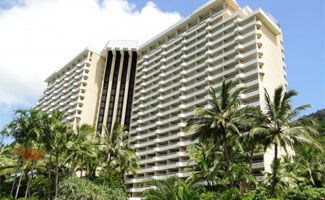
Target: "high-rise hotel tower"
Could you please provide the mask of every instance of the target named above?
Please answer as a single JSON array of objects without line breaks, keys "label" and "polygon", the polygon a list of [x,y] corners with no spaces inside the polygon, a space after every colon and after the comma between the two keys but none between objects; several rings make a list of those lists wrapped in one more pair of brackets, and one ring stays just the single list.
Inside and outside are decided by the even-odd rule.
[{"label": "high-rise hotel tower", "polygon": [[52,74],[46,81],[48,85],[37,105],[38,108],[49,113],[54,110],[58,110],[64,113],[64,117],[74,125],[86,123],[95,127],[98,133],[102,133],[102,127],[105,126],[110,130],[115,122],[124,123],[127,130],[129,129],[131,110],[133,95],[137,57],[137,41],[110,41],[105,47],[103,51],[99,53],[88,48],[83,51],[79,54],[70,62],[58,71]]},{"label": "high-rise hotel tower", "polygon": [[[134,148],[140,159],[141,168],[136,175],[127,175],[126,179],[131,188],[132,197],[138,197],[149,185],[148,180],[153,179],[164,179],[169,176],[187,177],[190,175],[184,171],[189,159],[186,149],[192,142],[190,133],[185,133],[184,129],[187,121],[196,107],[209,106],[208,85],[218,90],[224,80],[238,80],[238,86],[248,88],[240,97],[242,105],[260,106],[263,110],[264,100],[264,87],[269,91],[280,85],[286,85],[284,57],[282,43],[282,35],[279,25],[270,15],[259,9],[254,11],[248,7],[240,8],[234,0],[214,0],[208,2],[192,14],[143,45],[138,50],[138,58],[129,142],[130,147]],[[258,175],[259,170],[270,165],[269,155],[256,155],[256,162],[253,167]]]},{"label": "high-rise hotel tower", "polygon": [[[99,53],[86,49],[60,70],[52,75],[46,80],[48,86],[39,102],[38,107],[43,110],[49,112],[56,109],[63,111],[67,120],[71,121],[75,126],[78,122],[93,125],[100,134],[103,125],[111,129],[113,122],[124,123],[129,131],[129,145],[133,148],[140,159],[141,168],[137,174],[127,174],[126,179],[133,197],[140,197],[143,191],[149,187],[148,181],[152,179],[164,179],[169,176],[175,176],[185,178],[190,175],[183,170],[188,164],[187,147],[193,143],[190,133],[185,133],[184,129],[187,121],[192,115],[195,108],[204,106],[209,107],[209,98],[207,89],[209,85],[218,90],[224,80],[236,80],[239,87],[244,87],[248,89],[240,96],[242,106],[250,105],[259,106],[264,110],[264,88],[271,92],[279,85],[287,86],[281,29],[273,17],[260,9],[254,10],[248,7],[240,8],[235,0],[211,0],[178,23],[138,48],[134,43],[126,42],[111,42]],[[252,170],[259,179],[261,169],[270,170],[271,161],[269,153],[256,155]]]}]

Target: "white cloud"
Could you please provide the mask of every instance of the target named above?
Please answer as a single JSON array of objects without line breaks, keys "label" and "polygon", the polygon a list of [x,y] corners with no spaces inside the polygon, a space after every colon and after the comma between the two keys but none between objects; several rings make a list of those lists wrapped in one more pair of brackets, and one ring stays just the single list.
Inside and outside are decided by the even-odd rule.
[{"label": "white cloud", "polygon": [[148,2],[143,8],[138,9],[132,4],[125,0],[104,0],[100,6],[95,0],[17,0],[20,6],[15,6],[7,10],[0,10],[0,104],[30,104],[36,100],[41,94],[42,90],[45,86],[44,81],[48,75],[62,66],[71,59],[83,49],[89,45],[94,47],[100,49],[105,45],[108,40],[115,39],[121,39],[138,40],[140,44],[146,41],[162,31],[182,18],[178,13],[162,12],[154,3]]}]

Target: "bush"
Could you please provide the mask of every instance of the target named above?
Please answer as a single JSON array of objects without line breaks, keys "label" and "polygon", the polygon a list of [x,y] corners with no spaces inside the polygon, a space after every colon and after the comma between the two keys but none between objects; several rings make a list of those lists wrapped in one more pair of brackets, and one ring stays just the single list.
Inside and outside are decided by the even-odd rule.
[{"label": "bush", "polygon": [[7,198],[9,199],[8,195],[10,194],[12,183],[11,181],[6,181],[6,179],[5,178],[0,176],[0,198],[1,200]]},{"label": "bush", "polygon": [[115,189],[106,187],[103,185],[98,185],[87,179],[74,177],[68,177],[68,178],[62,181],[59,185],[59,189],[58,196],[56,200],[81,200],[79,199],[86,200],[127,200],[128,196],[127,195],[124,191],[123,189],[113,188]]},{"label": "bush", "polygon": [[253,200],[265,200],[269,199],[267,197],[267,192],[265,188],[261,187],[260,187],[256,189],[254,196],[252,199]]},{"label": "bush", "polygon": [[42,176],[38,176],[40,177],[34,177],[36,178],[32,179],[31,188],[31,194],[34,196],[39,198],[40,199],[46,199],[48,194],[48,192],[50,189],[50,184],[47,178]]},{"label": "bush", "polygon": [[217,197],[216,193],[212,192],[207,192],[205,193],[201,193],[200,198],[200,200],[213,200],[217,199]]},{"label": "bush", "polygon": [[289,200],[318,200],[325,199],[325,188],[313,188],[309,186],[305,186],[307,187],[300,187],[288,190],[284,195],[284,199]]},{"label": "bush", "polygon": [[232,188],[228,189],[224,191],[219,195],[219,199],[222,200],[241,200],[242,195],[241,194],[238,188]]},{"label": "bush", "polygon": [[14,198],[12,197],[4,197],[0,196],[2,197],[1,200],[14,200]]}]

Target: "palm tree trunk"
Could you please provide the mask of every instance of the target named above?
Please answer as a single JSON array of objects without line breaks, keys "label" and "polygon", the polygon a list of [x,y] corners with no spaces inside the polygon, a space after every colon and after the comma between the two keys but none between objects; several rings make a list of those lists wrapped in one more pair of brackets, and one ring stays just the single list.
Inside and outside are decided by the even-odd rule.
[{"label": "palm tree trunk", "polygon": [[277,143],[274,143],[274,159],[273,164],[272,177],[271,194],[274,198],[275,196],[275,190],[277,182],[277,176],[278,160],[278,147]]},{"label": "palm tree trunk", "polygon": [[109,154],[108,152],[107,158],[107,162],[110,162],[111,156],[110,152]]},{"label": "palm tree trunk", "polygon": [[[231,177],[231,173],[229,169],[230,165],[231,165],[230,162],[229,147],[227,137],[224,129],[223,133],[224,141],[224,155],[226,163],[227,163],[226,168],[226,172],[227,172],[229,177]],[[230,187],[233,187],[233,182],[231,178],[230,181]]]},{"label": "palm tree trunk", "polygon": [[240,180],[239,185],[239,189],[241,194],[244,194],[245,192],[245,182],[242,180]]},{"label": "palm tree trunk", "polygon": [[83,157],[82,157],[80,165],[80,170],[81,172],[80,177],[83,177]]},{"label": "palm tree trunk", "polygon": [[16,181],[18,174],[20,164],[18,164],[17,167],[15,174],[15,175],[12,185],[11,189],[10,196],[13,196],[14,189],[16,182]]},{"label": "palm tree trunk", "polygon": [[111,156],[112,158],[111,153],[108,153],[107,161],[107,165],[109,169],[109,165],[111,161]]},{"label": "palm tree trunk", "polygon": [[[27,195],[31,195],[29,194],[30,192],[30,187],[32,178],[33,180],[33,175],[35,174],[33,174],[35,167],[36,163],[37,162],[33,160],[32,162],[31,175],[29,177],[28,182],[26,187],[25,198],[27,198]],[[41,146],[41,143],[39,143],[37,149],[37,151],[39,151]]]},{"label": "palm tree trunk", "polygon": [[74,175],[75,163],[75,159],[73,156],[70,169],[71,175]]},{"label": "palm tree trunk", "polygon": [[48,170],[49,168],[48,175],[48,182],[50,185],[49,189],[48,190],[48,200],[49,200],[51,199],[52,185],[53,187],[52,183],[51,172],[52,162],[51,155],[52,157],[52,152],[50,152],[49,155]]},{"label": "palm tree trunk", "polygon": [[19,191],[22,178],[23,174],[23,164],[21,167],[19,180],[18,183],[15,196],[15,200],[19,197],[18,196]]},{"label": "palm tree trunk", "polygon": [[96,166],[93,165],[95,164],[90,164],[90,174],[92,178],[95,178],[96,176]]},{"label": "palm tree trunk", "polygon": [[33,177],[33,173],[35,166],[35,162],[34,160],[32,166],[31,171],[31,175],[29,176],[26,188],[25,194],[25,198],[27,198],[29,192],[31,181]]},{"label": "palm tree trunk", "polygon": [[58,167],[59,163],[59,155],[60,154],[56,153],[56,159],[55,174],[55,198],[53,199],[56,199],[58,191],[58,183],[59,169],[59,165]]},{"label": "palm tree trunk", "polygon": [[[250,172],[251,174],[252,170],[252,167],[254,154],[255,146],[253,146],[251,150],[250,155],[249,165],[250,167],[249,166]],[[251,188],[251,184],[249,181],[247,184],[247,188],[250,189]]]},{"label": "palm tree trunk", "polygon": [[255,150],[254,146],[251,150],[250,155],[250,159],[249,164],[251,170],[252,168],[252,166],[254,154],[254,148]]}]

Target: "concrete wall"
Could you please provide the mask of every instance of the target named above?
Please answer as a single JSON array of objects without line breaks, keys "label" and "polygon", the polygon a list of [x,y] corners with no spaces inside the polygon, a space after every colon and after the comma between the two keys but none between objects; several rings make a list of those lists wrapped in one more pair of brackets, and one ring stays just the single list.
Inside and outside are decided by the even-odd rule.
[{"label": "concrete wall", "polygon": [[87,84],[86,89],[85,98],[83,104],[81,117],[80,124],[87,124],[91,125],[95,127],[96,123],[98,107],[99,106],[100,98],[102,83],[103,76],[105,64],[105,58],[95,53],[93,53],[91,58],[88,55],[88,60],[89,58],[91,59],[89,69]]}]

